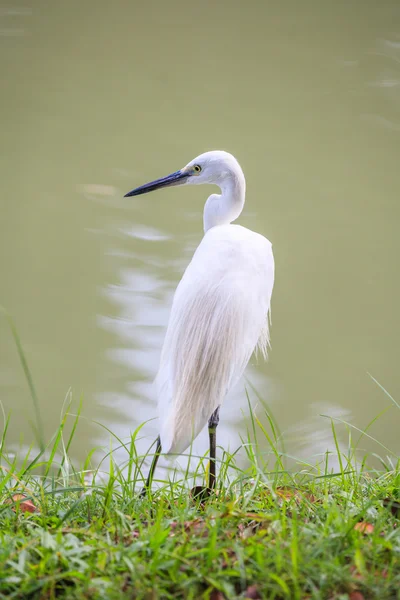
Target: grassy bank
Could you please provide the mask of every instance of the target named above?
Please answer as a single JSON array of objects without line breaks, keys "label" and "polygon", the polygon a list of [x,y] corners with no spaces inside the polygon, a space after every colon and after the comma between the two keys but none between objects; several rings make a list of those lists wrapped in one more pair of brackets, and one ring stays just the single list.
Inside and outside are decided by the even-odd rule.
[{"label": "grassy bank", "polygon": [[[269,465],[253,452],[254,446],[246,444],[250,466],[245,471],[234,468],[234,457],[224,455],[222,465],[230,464],[231,469],[221,468],[217,491],[204,505],[193,498],[183,478],[174,482],[161,482],[151,498],[139,499],[138,494],[144,473],[143,457],[135,456],[135,434],[125,447],[128,459],[124,470],[117,467],[110,452],[101,468],[109,472],[106,480],[87,468],[75,472],[68,459],[68,452],[72,439],[63,441],[64,419],[47,450],[36,455],[10,459],[4,435],[1,448],[0,491],[0,598],[80,598],[101,599],[132,598],[207,598],[214,600],[241,598],[306,598],[325,599],[400,598],[400,472],[398,462],[388,459],[379,471],[368,469],[368,460],[361,465],[355,460],[355,448],[350,445],[347,453],[339,453],[339,469],[332,473],[324,460],[317,466],[303,465],[297,475],[287,472],[274,440],[264,431],[270,443]],[[200,461],[200,469],[206,469],[206,460]]]},{"label": "grassy bank", "polygon": [[[334,421],[332,428],[337,468],[333,469],[330,455],[319,457],[316,464],[298,463],[297,469],[288,470],[277,427],[266,410],[266,427],[251,414],[249,430],[243,445],[247,454],[248,469],[240,469],[235,463],[235,456],[222,454],[216,491],[205,503],[195,500],[188,486],[189,475],[206,476],[206,457],[191,457],[198,473],[178,473],[171,481],[157,481],[152,496],[141,499],[138,494],[146,474],[149,457],[137,456],[138,428],[127,442],[114,436],[115,445],[126,452],[126,464],[116,463],[111,449],[94,471],[92,466],[93,452],[79,469],[74,467],[69,457],[80,415],[68,416],[68,406],[52,439],[45,443],[38,399],[31,374],[13,322],[7,315],[31,394],[36,416],[37,450],[18,456],[7,447],[7,421],[0,442],[0,599],[103,599],[134,598],[152,600],[168,598],[217,600],[241,598],[265,599],[380,600],[400,598],[400,466],[398,457],[379,441],[375,442],[382,456],[366,456],[360,461],[360,445],[369,434],[342,422],[339,426],[347,428],[348,444],[345,450],[340,446]],[[398,418],[398,405],[383,388]],[[67,420],[70,434],[65,435]]]}]

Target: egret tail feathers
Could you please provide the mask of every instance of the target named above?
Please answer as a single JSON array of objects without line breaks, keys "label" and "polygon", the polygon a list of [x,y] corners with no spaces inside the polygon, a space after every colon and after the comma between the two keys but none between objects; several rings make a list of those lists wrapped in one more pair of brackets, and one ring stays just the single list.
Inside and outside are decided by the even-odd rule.
[{"label": "egret tail feathers", "polygon": [[204,290],[199,294],[184,294],[184,305],[179,306],[182,297],[177,299],[177,305],[173,309],[165,340],[157,381],[161,427],[161,439],[164,453],[183,453],[206,424],[213,411],[221,404],[228,390],[241,376],[258,341],[261,353],[266,354],[269,341],[268,322],[261,322],[255,327],[251,306],[245,304],[243,294],[229,286],[227,291],[221,283],[217,286]]}]

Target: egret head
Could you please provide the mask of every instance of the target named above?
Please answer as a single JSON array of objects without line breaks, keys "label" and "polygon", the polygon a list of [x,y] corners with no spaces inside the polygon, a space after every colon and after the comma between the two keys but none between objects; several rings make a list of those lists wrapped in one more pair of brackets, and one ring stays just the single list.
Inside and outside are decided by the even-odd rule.
[{"label": "egret head", "polygon": [[169,175],[138,187],[127,193],[124,197],[130,197],[146,193],[160,188],[188,184],[204,184],[202,183],[215,184],[221,186],[227,179],[231,179],[239,176],[243,176],[242,171],[236,159],[230,154],[224,151],[211,151],[202,154],[191,161],[183,168]]}]

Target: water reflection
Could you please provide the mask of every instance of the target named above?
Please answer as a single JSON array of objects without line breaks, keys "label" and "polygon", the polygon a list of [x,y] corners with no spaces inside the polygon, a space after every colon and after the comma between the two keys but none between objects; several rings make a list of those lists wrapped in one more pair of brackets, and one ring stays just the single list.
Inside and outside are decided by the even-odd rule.
[{"label": "water reflection", "polygon": [[369,61],[369,70],[371,67],[371,61],[374,66],[376,71],[375,77],[366,81],[366,86],[376,90],[378,96],[377,103],[381,112],[383,107],[386,114],[362,114],[361,117],[375,125],[396,132],[400,132],[400,35],[393,40],[381,39],[377,38],[374,49],[367,52],[365,60]]}]

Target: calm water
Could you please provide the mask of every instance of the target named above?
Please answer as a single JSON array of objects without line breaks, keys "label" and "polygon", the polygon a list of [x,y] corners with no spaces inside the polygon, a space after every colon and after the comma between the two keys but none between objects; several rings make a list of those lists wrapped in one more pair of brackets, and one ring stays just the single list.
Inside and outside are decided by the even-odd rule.
[{"label": "calm water", "polygon": [[[125,438],[142,421],[156,416],[151,382],[155,374],[173,291],[202,234],[202,210],[207,188],[174,189],[134,199],[123,199],[123,194],[135,186],[179,168],[204,150],[225,149],[237,156],[247,177],[247,204],[240,223],[267,236],[273,242],[276,261],[276,283],[273,299],[272,350],[268,364],[251,364],[246,375],[270,407],[281,428],[289,453],[309,457],[333,446],[325,414],[350,421],[361,429],[390,403],[367,375],[368,371],[400,400],[399,364],[400,148],[400,5],[396,0],[377,2],[258,2],[230,1],[193,3],[171,1],[94,3],[2,0],[0,4],[1,142],[0,301],[15,317],[40,397],[47,438],[58,424],[62,403],[71,386],[75,400],[84,397],[84,417],[71,452],[79,460],[95,445],[109,444],[107,433],[92,421],[100,421]],[[33,441],[29,421],[34,416],[28,390],[6,322],[0,319],[0,398],[6,411],[12,413],[9,441],[16,447]],[[221,428],[223,442],[233,448],[239,444],[238,424],[247,410],[243,382],[226,403]],[[392,407],[369,431],[393,450],[399,452],[399,412]],[[145,447],[158,429],[154,420],[145,427]],[[361,447],[381,452],[381,448],[365,440]]]}]

